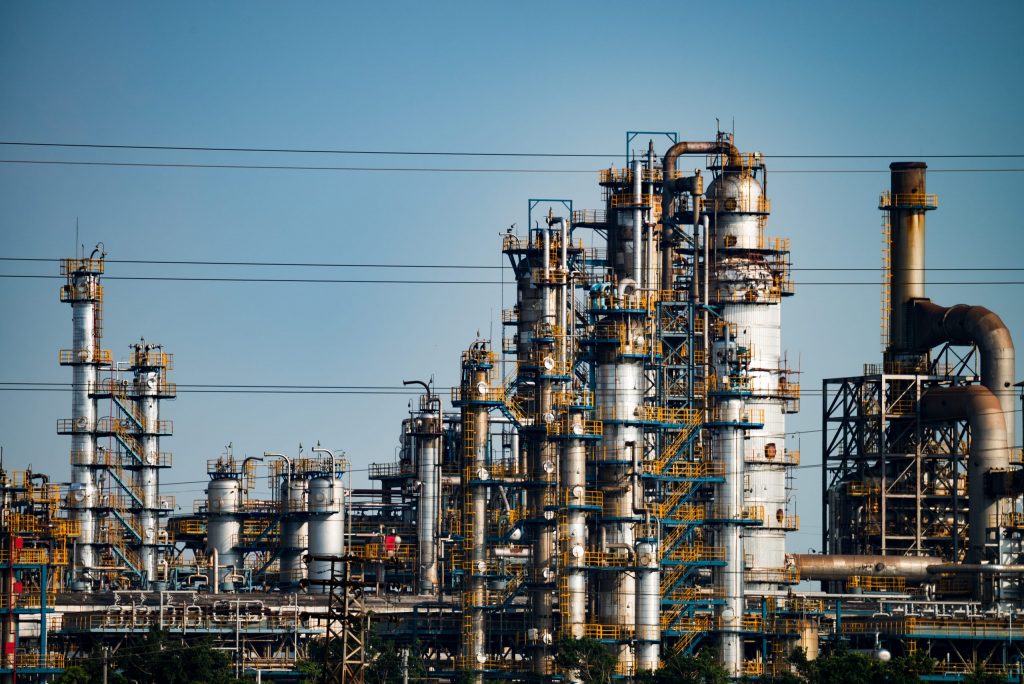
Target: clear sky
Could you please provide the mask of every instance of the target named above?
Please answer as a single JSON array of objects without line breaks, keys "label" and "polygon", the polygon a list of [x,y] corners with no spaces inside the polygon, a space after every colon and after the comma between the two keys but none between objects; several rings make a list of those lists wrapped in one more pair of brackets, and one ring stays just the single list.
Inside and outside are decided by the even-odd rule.
[{"label": "clear sky", "polygon": [[[770,234],[791,237],[796,268],[876,268],[880,258],[879,191],[887,188],[887,173],[781,173],[812,170],[885,170],[890,159],[927,159],[932,169],[1024,168],[1023,159],[941,159],[928,155],[1024,153],[1021,121],[1024,3],[1000,2],[971,6],[953,2],[758,3],[549,3],[7,2],[0,3],[0,137],[2,141],[229,147],[595,153],[603,158],[535,159],[129,151],[0,146],[0,256],[57,258],[73,254],[76,219],[86,246],[103,241],[111,259],[502,265],[498,232],[525,221],[528,197],[566,197],[583,209],[600,206],[595,169],[622,163],[625,130],[678,130],[682,139],[709,139],[719,118],[743,149],[774,155],[881,154],[885,159],[769,159]],[[182,384],[398,385],[402,379],[435,377],[445,387],[457,379],[459,352],[477,335],[500,331],[501,285],[229,283],[106,280],[105,345],[122,358],[141,335],[176,354],[175,380]],[[356,468],[392,459],[408,396],[183,393],[163,411],[176,427],[162,447],[175,453],[175,467],[163,478],[182,503],[202,495],[205,463],[232,441],[237,455],[296,450],[299,443],[345,449]],[[878,272],[796,270],[797,295],[784,306],[784,345],[803,372],[803,412],[790,420],[790,447],[803,450],[796,494],[805,529],[791,537],[790,548],[820,547],[820,379],[853,374],[879,357],[879,287],[822,283],[878,280]],[[929,215],[928,263],[931,268],[1021,268],[1018,191],[1024,172],[930,174],[929,190],[940,194],[940,209]],[[57,300],[59,280],[0,278],[0,382],[68,382],[71,370],[57,366],[57,349],[70,346],[70,308]],[[56,420],[71,415],[66,392],[0,391],[0,438],[7,468],[33,467],[67,479],[69,439],[55,435]],[[501,270],[257,268],[110,263],[108,275],[500,280]],[[577,170],[581,173],[298,171],[12,164],[25,160]],[[982,303],[999,312],[1018,336],[1024,331],[1023,285],[930,285],[929,294],[937,303]],[[1020,281],[1024,271],[932,271],[930,282]],[[57,274],[57,264],[0,261],[0,274]]]}]

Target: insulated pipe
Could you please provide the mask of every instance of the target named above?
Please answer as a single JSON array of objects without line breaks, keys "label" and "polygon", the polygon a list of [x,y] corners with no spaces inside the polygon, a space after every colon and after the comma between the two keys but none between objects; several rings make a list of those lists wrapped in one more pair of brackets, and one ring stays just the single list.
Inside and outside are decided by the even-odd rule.
[{"label": "insulated pipe", "polygon": [[632,164],[633,188],[633,202],[634,206],[632,218],[633,242],[633,265],[631,274],[641,290],[644,286],[642,268],[643,245],[642,240],[643,226],[641,205],[643,196],[642,185],[642,167],[640,159],[635,159]]},{"label": "insulated pipe", "polygon": [[[736,521],[724,523],[721,527],[721,540],[725,556],[725,566],[718,569],[718,587],[725,600],[718,610],[722,629],[720,657],[723,666],[733,678],[740,675],[742,657],[742,644],[741,625],[744,609],[744,564],[741,528]],[[726,426],[719,429],[714,441],[715,457],[723,466],[725,474],[725,482],[719,485],[716,501],[723,510],[722,515],[730,520],[739,516],[743,503],[743,432],[739,425],[744,402],[738,399],[729,399],[720,405]]]},{"label": "insulated pipe", "polygon": [[969,501],[968,522],[968,544],[967,563],[975,563],[998,559],[987,558],[985,552],[988,521],[999,513],[1000,497],[990,495],[985,485],[986,475],[991,471],[1009,469],[1009,450],[1006,439],[1006,421],[998,398],[985,386],[967,386],[930,389],[921,401],[921,414],[923,419],[942,420],[968,419],[971,430],[971,440],[967,481]]},{"label": "insulated pipe", "polygon": [[[924,162],[895,162],[890,164],[891,176],[890,214],[891,222],[890,236],[891,248],[890,333],[889,352],[911,352],[913,344],[908,306],[911,301],[925,297],[925,208],[920,200],[910,199],[923,197],[925,190],[925,174],[927,166]],[[902,202],[909,200],[910,206],[900,206]]]},{"label": "insulated pipe", "polygon": [[[560,471],[563,488],[562,500],[567,509],[565,529],[560,531],[566,535],[564,541],[568,606],[561,607],[563,624],[567,625],[569,633],[573,638],[585,637],[587,575],[585,567],[585,553],[587,546],[586,514],[584,510],[586,503],[586,451],[582,439],[570,438],[562,441]],[[572,424],[571,434],[582,434],[582,414],[574,412],[568,417]]]},{"label": "insulated pipe", "polygon": [[932,567],[938,567],[941,559],[929,557],[873,555],[840,555],[788,554],[786,558],[787,564],[795,567],[801,580],[841,581],[853,576],[903,577],[911,581],[921,581],[929,579]]},{"label": "insulated pipe", "polygon": [[661,597],[659,560],[656,539],[644,539],[636,545],[636,603],[635,624],[636,652],[635,671],[653,671],[659,668],[661,616]]},{"label": "insulated pipe", "polygon": [[[413,422],[413,429],[418,476],[421,488],[418,502],[417,529],[419,576],[419,590],[421,594],[431,594],[438,588],[439,580],[436,531],[440,496],[439,480],[437,476],[441,422],[443,417],[439,398],[434,396],[428,383],[416,380],[404,380],[403,385],[417,384],[425,388],[427,410],[420,412],[417,419],[423,423],[421,428]],[[436,420],[432,409],[436,401],[437,409]]]},{"label": "insulated pipe", "polygon": [[732,143],[722,141],[706,142],[695,142],[683,141],[675,144],[667,151],[663,159],[662,219],[663,226],[662,241],[662,290],[672,290],[674,255],[672,244],[674,239],[674,229],[672,225],[672,207],[675,181],[676,165],[679,156],[690,154],[705,154],[719,152],[727,154],[730,163],[738,162],[739,152]]},{"label": "insulated pipe", "polygon": [[543,273],[544,283],[550,283],[550,229],[542,229],[542,245],[543,253],[542,257]]},{"label": "insulated pipe", "polygon": [[974,344],[979,348],[981,384],[989,389],[998,399],[1005,419],[1006,442],[1008,446],[1015,444],[1015,398],[1013,388],[1015,368],[1015,348],[1010,332],[999,316],[985,307],[960,304],[950,307],[943,307],[926,300],[914,301],[912,321],[914,343],[919,350],[926,350],[945,342],[956,344]]}]

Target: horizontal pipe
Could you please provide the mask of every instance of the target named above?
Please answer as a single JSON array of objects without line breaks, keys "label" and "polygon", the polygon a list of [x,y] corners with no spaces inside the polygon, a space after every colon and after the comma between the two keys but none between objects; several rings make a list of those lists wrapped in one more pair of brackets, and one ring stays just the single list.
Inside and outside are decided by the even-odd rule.
[{"label": "horizontal pipe", "polygon": [[1004,573],[1007,574],[1024,574],[1024,565],[1016,565],[964,563],[966,564],[952,564],[936,565],[929,567],[929,572],[936,574],[975,574],[979,573],[988,574]]},{"label": "horizontal pipe", "polygon": [[787,562],[797,567],[800,579],[815,580],[844,580],[852,576],[899,577],[920,581],[929,578],[929,568],[942,562],[940,558],[928,557],[874,555],[829,555],[807,554],[787,554]]}]

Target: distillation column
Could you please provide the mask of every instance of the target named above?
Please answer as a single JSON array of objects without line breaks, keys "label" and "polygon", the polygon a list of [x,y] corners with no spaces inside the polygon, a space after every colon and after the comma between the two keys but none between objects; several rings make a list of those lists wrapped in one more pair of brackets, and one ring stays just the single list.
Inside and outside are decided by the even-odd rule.
[{"label": "distillation column", "polygon": [[525,244],[518,236],[506,235],[503,247],[513,266],[517,281],[517,330],[516,339],[517,371],[509,387],[509,409],[520,425],[520,443],[526,458],[525,468],[527,509],[524,524],[526,539],[531,545],[531,562],[528,577],[528,591],[532,620],[526,637],[533,650],[532,660],[537,675],[546,674],[549,663],[548,648],[553,642],[553,596],[555,589],[555,521],[559,459],[557,446],[550,436],[548,426],[556,421],[555,392],[572,378],[567,352],[568,338],[566,334],[568,222],[549,215],[546,226],[531,228]]},{"label": "distillation column", "polygon": [[411,422],[411,434],[414,438],[418,478],[419,495],[417,505],[418,590],[420,594],[433,594],[438,591],[440,579],[438,545],[438,530],[441,490],[440,471],[441,465],[442,413],[440,400],[428,388],[426,394],[420,396],[420,409]]},{"label": "distillation column", "polygon": [[[460,387],[453,394],[453,404],[461,408],[461,418],[463,449],[463,484],[465,495],[463,530],[466,545],[464,557],[467,562],[467,573],[472,580],[469,589],[463,596],[463,616],[467,620],[463,634],[463,657],[467,663],[467,669],[478,670],[487,659],[488,652],[485,628],[486,588],[488,572],[492,566],[488,561],[486,544],[487,522],[487,489],[489,454],[489,408],[500,403],[500,393],[492,388],[493,355],[486,341],[478,340],[462,356]],[[475,672],[474,681],[483,681],[482,673]]]},{"label": "distillation column", "polygon": [[135,470],[133,480],[135,491],[142,501],[135,515],[136,528],[142,537],[139,548],[140,570],[149,584],[156,580],[156,571],[165,541],[166,532],[161,525],[161,514],[168,507],[160,501],[159,486],[159,467],[170,465],[161,462],[160,435],[166,431],[160,419],[160,399],[171,394],[165,375],[169,367],[169,355],[163,352],[160,345],[148,344],[144,341],[132,346],[131,367],[133,375],[135,414],[141,425],[139,444],[141,448],[141,462]]},{"label": "distillation column", "polygon": [[68,501],[72,519],[77,522],[81,532],[75,547],[73,586],[75,590],[89,590],[91,580],[91,570],[96,564],[96,508],[99,502],[95,478],[96,468],[104,464],[97,462],[97,407],[93,394],[97,389],[98,368],[111,364],[111,352],[101,349],[103,289],[99,279],[104,271],[104,255],[97,250],[88,258],[71,258],[62,260],[61,269],[67,280],[60,293],[60,300],[72,305],[73,335],[72,349],[60,351],[60,364],[73,367],[72,394],[72,418],[60,421],[57,432],[71,435],[71,482]]},{"label": "distillation column", "polygon": [[790,293],[788,241],[765,239],[763,230],[770,207],[756,174],[765,172],[759,156],[733,153],[719,155],[709,167],[717,176],[708,188],[706,210],[709,215],[709,245],[713,263],[705,265],[709,273],[709,302],[718,306],[720,317],[713,326],[711,401],[712,455],[724,472],[725,482],[718,486],[715,504],[707,519],[716,525],[726,564],[719,570],[718,587],[725,597],[720,612],[722,662],[734,677],[741,673],[742,654],[741,631],[745,595],[770,593],[789,579],[785,570],[785,531],[795,527],[788,502],[787,469],[790,464],[784,448],[786,411],[794,409],[799,385],[789,382],[781,352],[781,298]]}]

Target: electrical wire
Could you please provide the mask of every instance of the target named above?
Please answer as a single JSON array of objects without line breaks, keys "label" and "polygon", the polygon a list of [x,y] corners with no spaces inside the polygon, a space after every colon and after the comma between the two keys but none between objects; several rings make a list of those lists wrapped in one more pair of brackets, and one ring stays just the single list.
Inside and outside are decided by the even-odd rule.
[{"label": "electrical wire", "polygon": [[[473,285],[515,285],[513,281],[489,280],[425,280],[403,279],[358,279],[227,277],[179,276],[120,276],[104,275],[103,280],[152,281],[198,282],[276,283],[362,284],[412,284]],[[799,286],[864,286],[881,287],[883,283],[876,281],[798,281],[793,284]],[[976,285],[981,286],[1024,285],[1024,281],[933,281],[909,284],[946,285]],[[0,274],[0,278],[29,279],[54,279],[65,280],[65,276],[41,274]]]},{"label": "electrical wire", "polygon": [[[226,152],[355,155],[398,156],[494,157],[581,158],[620,157],[621,153],[600,154],[591,153],[510,152],[488,151],[427,151],[305,148],[248,147],[183,146],[48,142],[25,141],[0,141],[1,146],[11,146],[90,149]],[[897,157],[967,159],[974,158],[1024,158],[1024,154],[1014,153],[978,153],[974,154],[919,154],[911,155],[889,154],[762,154],[763,158],[822,159],[885,159]]]},{"label": "electrical wire", "polygon": [[[461,264],[428,264],[406,263],[401,264],[367,263],[294,262],[238,261],[173,260],[139,259],[118,259],[104,258],[105,263],[141,264],[152,265],[196,265],[262,267],[305,267],[328,268],[443,269],[502,270],[506,266]],[[924,270],[939,272],[954,271],[977,272],[1017,272],[1024,271],[1024,267],[998,267],[981,266],[977,267],[930,267]],[[789,267],[789,271],[811,271],[876,272],[880,270],[879,266],[871,267]],[[60,263],[64,258],[0,256],[0,261],[21,262],[45,262]],[[921,270],[908,268],[905,270]]]},{"label": "electrical wire", "polygon": [[[395,167],[349,166],[282,165],[260,164],[224,164],[200,163],[87,161],[24,159],[0,159],[0,164],[19,165],[41,165],[103,167],[245,170],[322,171],[349,172],[408,172],[431,173],[502,173],[525,174],[597,174],[597,169],[553,169],[442,167]],[[863,174],[867,173],[888,174],[893,173],[888,169],[773,169],[772,174]],[[1007,168],[930,168],[928,173],[1024,173],[1024,168],[1011,167]]]}]

